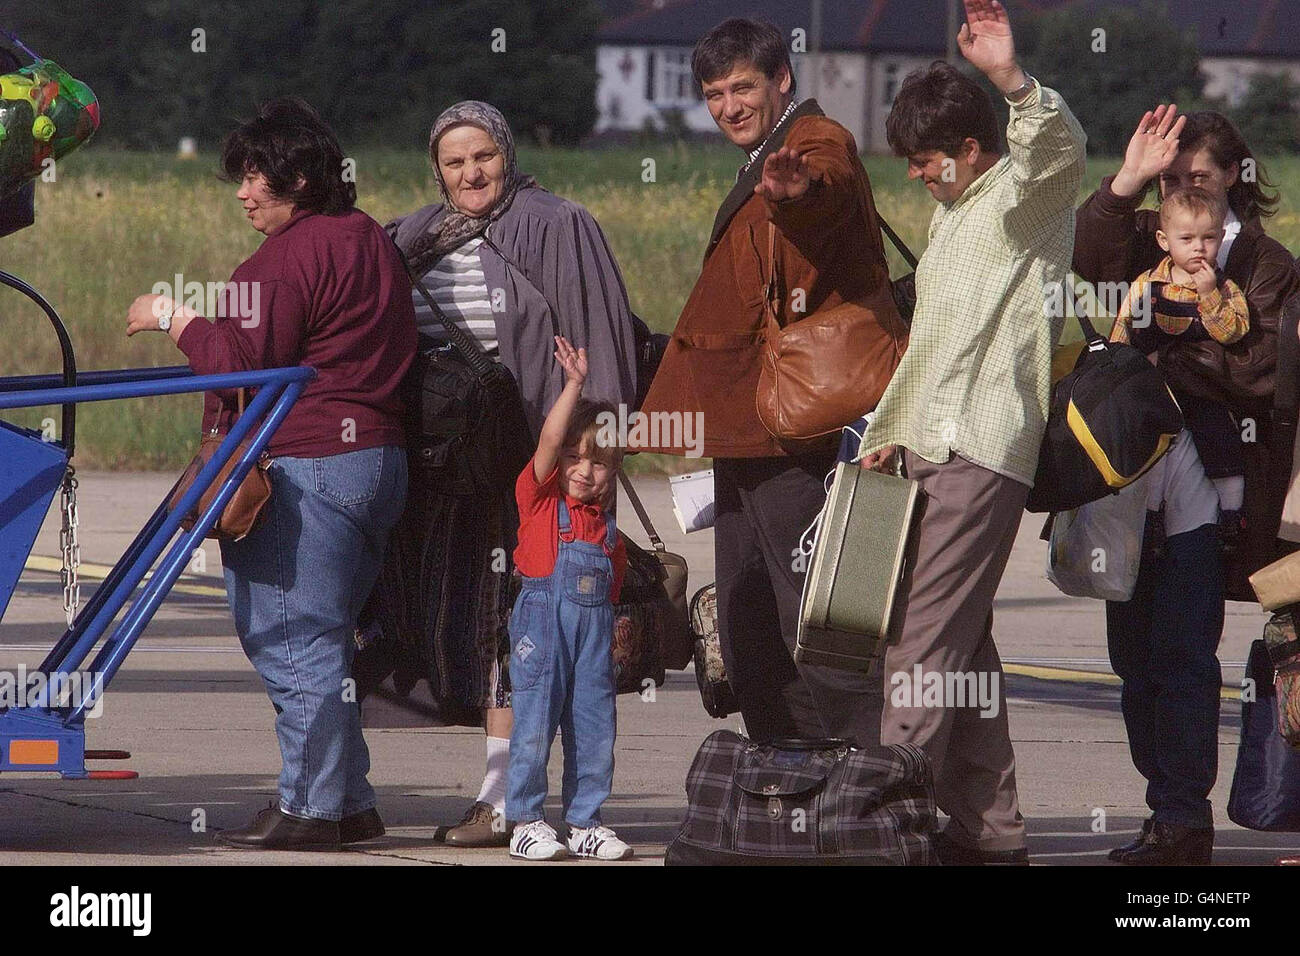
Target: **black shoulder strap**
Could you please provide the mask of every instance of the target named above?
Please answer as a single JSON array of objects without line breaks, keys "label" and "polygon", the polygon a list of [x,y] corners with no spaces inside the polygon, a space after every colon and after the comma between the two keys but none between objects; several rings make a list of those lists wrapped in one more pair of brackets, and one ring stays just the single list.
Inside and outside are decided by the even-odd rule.
[{"label": "black shoulder strap", "polygon": [[883,217],[877,209],[876,214],[882,230],[890,240],[911,268],[915,270],[918,265],[918,259],[906,245]]},{"label": "black shoulder strap", "polygon": [[445,329],[451,342],[460,352],[470,367],[481,380],[497,375],[496,364],[478,341],[450,319],[437,304],[419,276],[411,274],[408,261],[394,241],[394,247],[407,270],[414,287],[419,293],[435,317]]},{"label": "black shoulder strap", "polygon": [[648,514],[627,475],[620,470],[619,479],[622,486],[648,535],[650,541],[655,551],[666,551],[665,546],[656,531]]},{"label": "black shoulder strap", "polygon": [[1079,309],[1075,298],[1073,281],[1064,282],[1069,308],[1074,314],[1081,329],[1084,341],[1088,346],[1099,342],[1104,344],[1109,340],[1098,333],[1088,317]]}]

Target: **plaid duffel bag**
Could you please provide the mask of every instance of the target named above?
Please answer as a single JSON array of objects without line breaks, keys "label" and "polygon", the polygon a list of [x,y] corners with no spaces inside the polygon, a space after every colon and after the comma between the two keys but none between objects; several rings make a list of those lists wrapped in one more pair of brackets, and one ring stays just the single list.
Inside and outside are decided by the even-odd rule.
[{"label": "plaid duffel bag", "polygon": [[788,740],[759,744],[724,729],[706,737],[687,775],[688,815],[665,855],[665,865],[932,865],[938,862],[935,846],[936,808],[929,763],[921,749],[911,745],[854,748],[840,740]]}]

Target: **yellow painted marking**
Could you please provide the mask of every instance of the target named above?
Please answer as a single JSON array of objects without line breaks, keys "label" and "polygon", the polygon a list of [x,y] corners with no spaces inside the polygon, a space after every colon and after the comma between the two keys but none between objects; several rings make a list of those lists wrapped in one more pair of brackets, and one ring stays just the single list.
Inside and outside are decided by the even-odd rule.
[{"label": "yellow painted marking", "polygon": [[[1116,675],[1109,673],[1026,665],[1008,665],[1003,666],[1004,672],[1047,680],[1082,683],[1101,683],[1115,685],[1122,684],[1122,680]],[[1240,700],[1241,690],[1226,686],[1221,688],[1220,697],[1224,700]]]},{"label": "yellow painted marking", "polygon": [[[225,598],[227,593],[224,588],[205,585],[185,583],[183,578],[173,586],[172,591],[198,596]],[[37,555],[29,555],[24,568],[30,570],[43,571],[58,574],[62,567],[61,559]],[[82,562],[79,568],[79,576],[92,580],[103,580],[112,569],[110,566],[85,562]],[[146,581],[151,577],[151,573],[145,576]]]}]

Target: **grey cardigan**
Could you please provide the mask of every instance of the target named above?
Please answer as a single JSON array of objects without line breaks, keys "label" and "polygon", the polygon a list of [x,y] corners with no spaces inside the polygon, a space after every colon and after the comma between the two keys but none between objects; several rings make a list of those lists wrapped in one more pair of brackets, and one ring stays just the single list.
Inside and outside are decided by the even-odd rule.
[{"label": "grey cardigan", "polygon": [[[544,417],[563,389],[563,374],[554,358],[554,335],[562,335],[588,352],[589,372],[583,397],[631,406],[635,399],[636,359],[631,313],[622,277],[605,237],[591,214],[582,206],[540,188],[519,190],[509,208],[487,229],[486,240],[479,249],[489,297],[494,303],[501,360],[516,378],[534,440],[538,437]],[[445,214],[445,206],[438,202],[397,219],[385,227],[404,253]]]}]

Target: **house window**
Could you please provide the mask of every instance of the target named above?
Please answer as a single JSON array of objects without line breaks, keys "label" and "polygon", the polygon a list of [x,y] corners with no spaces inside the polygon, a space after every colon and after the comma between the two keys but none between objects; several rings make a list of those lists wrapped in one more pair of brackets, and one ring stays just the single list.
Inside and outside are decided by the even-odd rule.
[{"label": "house window", "polygon": [[689,50],[675,49],[662,49],[652,52],[649,62],[650,93],[652,102],[660,106],[690,105],[701,99],[701,93],[692,75]]},{"label": "house window", "polygon": [[898,76],[899,72],[899,66],[896,62],[885,65],[884,72],[884,81],[882,89],[883,98],[882,105],[891,107],[897,94],[899,86]]}]

